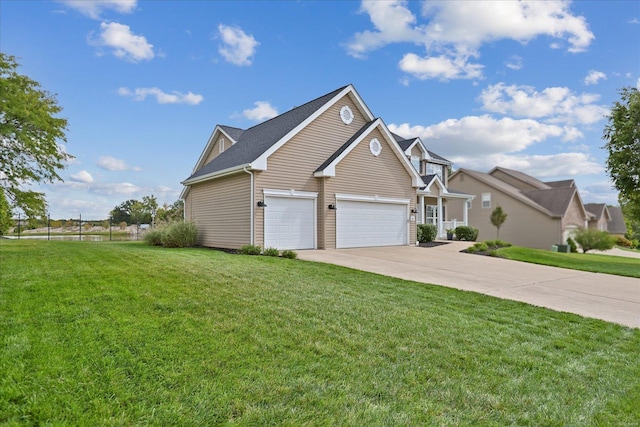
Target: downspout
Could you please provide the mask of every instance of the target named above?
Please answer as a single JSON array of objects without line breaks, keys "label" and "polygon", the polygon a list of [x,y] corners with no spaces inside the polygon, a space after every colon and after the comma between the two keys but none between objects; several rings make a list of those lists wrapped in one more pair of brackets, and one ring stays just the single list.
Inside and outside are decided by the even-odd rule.
[{"label": "downspout", "polygon": [[255,241],[254,236],[254,220],[255,222],[254,213],[254,200],[255,196],[254,191],[254,176],[252,171],[248,170],[248,167],[243,167],[243,171],[247,173],[251,176],[250,181],[250,190],[251,194],[250,201],[250,244],[253,245]]}]

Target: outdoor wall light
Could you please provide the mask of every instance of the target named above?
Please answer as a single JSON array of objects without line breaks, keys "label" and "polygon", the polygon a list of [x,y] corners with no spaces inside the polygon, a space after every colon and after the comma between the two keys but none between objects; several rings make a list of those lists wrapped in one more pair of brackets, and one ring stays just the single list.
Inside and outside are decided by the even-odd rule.
[{"label": "outdoor wall light", "polygon": [[265,201],[258,201],[257,204],[258,207],[267,207],[267,205],[263,202]]},{"label": "outdoor wall light", "polygon": [[416,213],[418,212],[417,209],[413,208],[415,209],[411,209],[411,213],[415,214]]},{"label": "outdoor wall light", "polygon": [[337,210],[337,208],[335,204],[329,204],[328,207],[328,209],[333,210]]}]

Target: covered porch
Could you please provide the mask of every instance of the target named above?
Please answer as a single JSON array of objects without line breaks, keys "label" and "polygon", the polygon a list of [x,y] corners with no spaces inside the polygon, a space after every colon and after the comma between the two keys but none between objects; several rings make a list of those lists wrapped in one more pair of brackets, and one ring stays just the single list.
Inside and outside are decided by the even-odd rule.
[{"label": "covered porch", "polygon": [[[437,231],[437,238],[446,238],[447,230],[454,229],[459,226],[468,226],[468,208],[471,201],[475,196],[466,194],[451,192],[437,179],[424,188],[417,191],[418,198],[417,203],[418,211],[417,224],[432,224],[436,225]],[[446,209],[446,202],[451,199],[464,200],[463,206],[463,217],[448,219]]]}]

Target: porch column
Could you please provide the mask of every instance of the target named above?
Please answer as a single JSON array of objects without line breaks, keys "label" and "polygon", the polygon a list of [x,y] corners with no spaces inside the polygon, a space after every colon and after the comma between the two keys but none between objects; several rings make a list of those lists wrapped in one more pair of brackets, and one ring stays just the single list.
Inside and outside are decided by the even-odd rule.
[{"label": "porch column", "polygon": [[463,210],[463,218],[464,224],[465,226],[469,226],[468,221],[468,204],[469,200],[467,199],[466,199],[463,205],[464,205]]},{"label": "porch column", "polygon": [[423,224],[425,223],[425,211],[424,196],[422,195],[418,197],[420,197],[420,223]]},{"label": "porch column", "polygon": [[443,212],[442,197],[438,195],[437,200],[437,213],[438,233],[438,237],[442,236],[444,231],[443,226]]}]

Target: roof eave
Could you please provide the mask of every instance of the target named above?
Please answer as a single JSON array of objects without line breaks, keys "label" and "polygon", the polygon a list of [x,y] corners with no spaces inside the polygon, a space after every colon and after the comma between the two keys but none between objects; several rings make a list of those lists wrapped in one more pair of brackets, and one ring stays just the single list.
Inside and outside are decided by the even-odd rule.
[{"label": "roof eave", "polygon": [[237,166],[232,167],[193,178],[189,178],[181,183],[185,186],[190,186],[199,183],[214,179],[235,173],[240,172],[246,169],[249,170],[253,169],[251,163],[248,163]]}]

